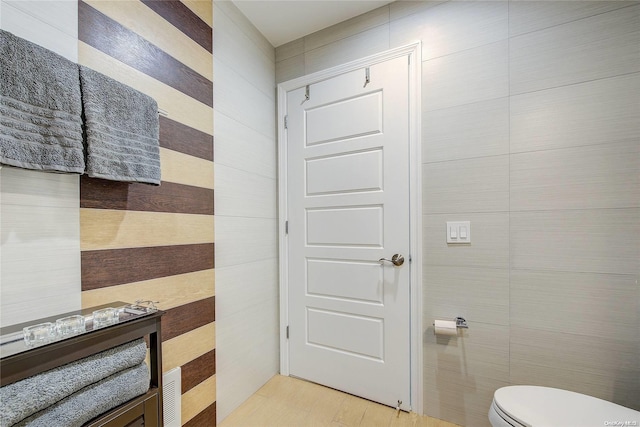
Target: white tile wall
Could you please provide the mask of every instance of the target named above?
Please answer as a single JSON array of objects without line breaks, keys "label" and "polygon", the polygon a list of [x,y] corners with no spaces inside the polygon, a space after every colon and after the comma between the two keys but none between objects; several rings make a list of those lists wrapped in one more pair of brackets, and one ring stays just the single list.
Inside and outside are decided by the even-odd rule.
[{"label": "white tile wall", "polygon": [[640,273],[640,208],[625,209],[554,210],[548,211],[512,212],[510,217],[511,267],[517,269],[567,271],[636,275]]},{"label": "white tile wall", "polygon": [[503,155],[423,164],[422,178],[423,198],[423,214],[470,212],[496,212],[509,210],[509,155]]},{"label": "white tile wall", "polygon": [[640,207],[640,145],[637,140],[620,143],[568,148],[556,150],[545,150],[511,155],[510,185],[511,189],[510,203],[512,211],[615,208]]},{"label": "white tile wall", "polygon": [[422,119],[422,156],[425,163],[509,154],[509,133],[510,129],[509,114],[509,98],[505,97],[443,109],[423,112]]},{"label": "white tile wall", "polygon": [[214,67],[215,71],[214,100],[216,243],[216,297],[217,419],[221,421],[276,373],[279,368],[279,313],[277,265],[276,166],[275,50],[231,2],[217,0],[214,4]]},{"label": "white tile wall", "polygon": [[304,38],[300,38],[280,46],[276,50],[276,63],[304,53],[305,47],[304,49],[305,43]]},{"label": "white tile wall", "polygon": [[334,66],[369,55],[383,51],[389,48],[389,23],[382,25],[332,43],[324,45],[315,49],[305,51],[305,73],[307,74]]},{"label": "white tile wall", "polygon": [[510,377],[513,384],[522,384],[541,385],[565,389],[594,396],[637,409],[637,397],[640,393],[640,377],[636,374],[640,368],[637,343],[608,336],[603,338],[582,334],[561,333],[515,327],[511,327],[510,359]]},{"label": "white tile wall", "polygon": [[509,25],[510,35],[513,36],[556,26],[584,18],[605,13],[609,11],[629,6],[638,3],[635,1],[568,1],[542,2],[534,0],[518,0],[509,3]]},{"label": "white tile wall", "polygon": [[12,1],[2,0],[2,19],[0,23],[0,28],[22,38],[42,46],[76,63],[78,56],[77,49],[77,2],[69,0],[34,1]]},{"label": "white tile wall", "polygon": [[271,137],[266,136],[215,110],[214,115],[216,146],[215,153],[215,161],[217,166],[222,165],[248,172],[264,177],[275,179],[277,175],[274,159],[276,155],[276,148]]},{"label": "white tile wall", "polygon": [[640,103],[638,99],[640,92],[640,72],[524,94],[510,97],[510,140],[512,153],[587,145],[623,142],[637,142],[640,138]]},{"label": "white tile wall", "polygon": [[[423,178],[424,409],[427,414],[462,425],[489,426],[487,413],[495,388],[511,384],[534,384],[567,388],[640,409],[637,397],[640,393],[640,331],[637,327],[640,317],[640,195],[639,168],[640,126],[640,4],[632,1],[580,1],[554,2],[520,1],[397,1],[389,4],[389,20],[368,31],[347,22],[336,26],[346,36],[310,51],[302,38],[276,49],[278,82],[371,53],[372,45],[383,51],[385,35],[391,48],[420,38],[423,44],[422,117]],[[434,318],[447,318],[463,314],[471,325],[462,338],[435,339],[431,324]],[[471,220],[472,245],[446,245],[445,221]]]},{"label": "white tile wall", "polygon": [[[216,83],[214,87],[214,108],[216,112],[221,113],[268,137],[275,135],[275,99],[266,94],[250,81],[246,80],[230,66],[217,57],[214,66]],[[274,80],[276,75],[272,73]]]},{"label": "white tile wall", "polygon": [[281,61],[277,63],[276,74],[276,82],[279,83],[287,81],[305,74],[305,65],[304,54],[299,54],[299,55],[288,58]]},{"label": "white tile wall", "polygon": [[509,45],[510,59],[510,84],[511,94],[528,92],[630,73],[640,71],[640,56],[637,49],[640,44],[640,5],[620,9],[512,38]]},{"label": "white tile wall", "polygon": [[304,37],[304,47],[305,51],[310,51],[318,48],[361,33],[389,22],[389,6],[384,6],[358,16],[314,33]]},{"label": "white tile wall", "polygon": [[487,402],[491,402],[494,392],[497,388],[509,385],[509,327],[478,323],[472,323],[470,329],[461,333],[459,337],[444,338],[436,337],[427,327],[425,334],[425,373],[424,382],[425,410],[431,416],[465,426],[489,425],[487,416],[488,410]]},{"label": "white tile wall", "polygon": [[[275,99],[275,91],[273,77],[275,66],[273,59],[273,51],[270,55],[260,50],[248,50],[243,47],[252,44],[252,39],[241,28],[234,25],[232,20],[216,4],[214,14],[217,23],[214,41],[214,50],[218,59],[231,69],[238,75],[264,93],[273,103]],[[216,77],[220,70],[216,68]]]},{"label": "white tile wall", "polygon": [[508,1],[477,2],[463,1],[461,2],[447,2],[442,4],[391,22],[391,29],[390,34],[392,47],[404,45],[419,40],[425,40],[429,42],[422,44],[422,61],[481,46],[506,39],[508,35]]},{"label": "white tile wall", "polygon": [[430,295],[425,302],[424,311],[429,314],[428,319],[451,319],[459,316],[479,322],[505,326],[509,325],[509,269],[430,265],[423,273],[426,293]]},{"label": "white tile wall", "polygon": [[[79,179],[77,175],[53,174],[0,166],[0,300],[1,308],[0,326],[6,326],[79,309],[81,301],[79,218]],[[13,1],[1,0],[0,28],[47,48],[73,61],[77,61],[77,5],[75,1]]]},{"label": "white tile wall", "polygon": [[[511,270],[511,306],[512,310],[511,321],[512,326],[556,332],[569,333],[634,342],[639,322],[637,306],[638,294],[640,290],[633,275],[582,273],[555,271],[515,270]],[[614,310],[603,310],[602,307],[618,307]]]},{"label": "white tile wall", "polygon": [[509,89],[508,58],[508,41],[501,41],[477,48],[463,51],[423,62],[422,97],[422,105],[423,111],[427,111],[451,107],[486,100],[507,97]]},{"label": "white tile wall", "polygon": [[253,173],[222,165],[216,165],[216,177],[215,204],[216,214],[220,216],[254,218],[276,218],[276,181],[272,178],[267,178]]},{"label": "white tile wall", "polygon": [[[483,267],[504,269],[509,268],[509,212],[498,212],[496,213],[469,213],[447,214],[432,214],[423,216],[423,251],[424,257],[423,262],[425,269],[430,266]],[[446,221],[463,221],[468,219],[471,223],[472,235],[472,243],[468,245],[446,245]]]}]

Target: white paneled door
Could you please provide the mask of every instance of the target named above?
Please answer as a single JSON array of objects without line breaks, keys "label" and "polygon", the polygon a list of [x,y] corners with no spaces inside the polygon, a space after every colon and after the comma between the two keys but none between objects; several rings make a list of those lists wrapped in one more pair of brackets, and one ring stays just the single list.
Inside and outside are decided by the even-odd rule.
[{"label": "white paneled door", "polygon": [[408,56],[403,56],[333,77],[286,93],[287,209],[288,228],[287,257],[289,332],[289,374],[395,407],[400,400],[402,409],[410,408],[410,294],[409,147],[409,73]]}]

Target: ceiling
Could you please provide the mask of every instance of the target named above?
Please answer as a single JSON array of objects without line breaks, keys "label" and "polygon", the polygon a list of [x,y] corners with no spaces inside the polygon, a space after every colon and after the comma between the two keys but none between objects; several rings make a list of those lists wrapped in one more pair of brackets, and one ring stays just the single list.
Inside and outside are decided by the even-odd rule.
[{"label": "ceiling", "polygon": [[235,4],[266,38],[276,47],[335,24],[377,8],[392,2],[392,0],[245,0],[233,0]]}]

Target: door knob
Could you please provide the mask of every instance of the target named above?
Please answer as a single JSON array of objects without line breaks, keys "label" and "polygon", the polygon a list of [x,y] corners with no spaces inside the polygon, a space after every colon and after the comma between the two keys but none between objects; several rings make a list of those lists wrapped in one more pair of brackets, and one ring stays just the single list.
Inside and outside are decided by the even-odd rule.
[{"label": "door knob", "polygon": [[385,258],[380,258],[379,261],[381,264],[386,261],[391,263],[395,266],[397,267],[403,265],[404,261],[404,257],[402,255],[398,254],[394,254],[390,260]]}]

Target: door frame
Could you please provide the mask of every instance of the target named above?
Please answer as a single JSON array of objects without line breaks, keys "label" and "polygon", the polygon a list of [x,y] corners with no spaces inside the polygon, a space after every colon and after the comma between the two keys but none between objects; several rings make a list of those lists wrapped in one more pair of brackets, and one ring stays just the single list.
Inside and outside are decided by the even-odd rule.
[{"label": "door frame", "polygon": [[289,320],[288,293],[288,240],[286,232],[287,210],[288,203],[287,194],[287,134],[284,120],[287,110],[287,92],[301,88],[349,72],[399,57],[408,56],[409,64],[409,165],[410,192],[409,196],[410,210],[410,246],[412,262],[409,263],[410,271],[410,346],[410,376],[411,410],[419,414],[423,414],[423,372],[422,315],[422,194],[421,151],[421,42],[416,42],[300,77],[278,84],[277,88],[278,146],[278,230],[279,252],[280,354],[280,373],[289,377],[289,341],[287,337],[287,327]]}]

